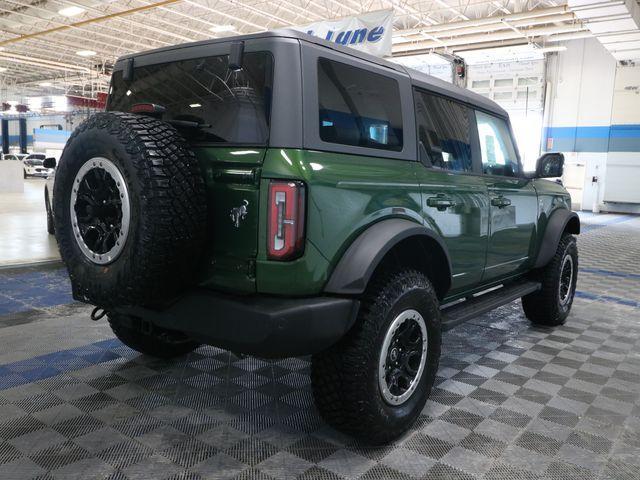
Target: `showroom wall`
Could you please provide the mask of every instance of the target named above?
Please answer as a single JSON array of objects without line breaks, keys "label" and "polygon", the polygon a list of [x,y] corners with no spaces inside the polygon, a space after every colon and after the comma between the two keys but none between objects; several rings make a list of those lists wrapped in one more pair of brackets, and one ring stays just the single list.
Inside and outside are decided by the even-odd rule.
[{"label": "showroom wall", "polygon": [[640,212],[640,191],[631,179],[640,175],[640,67],[618,64],[596,39],[583,39],[564,43],[568,49],[550,57],[547,66],[547,106],[545,114],[542,151],[562,151],[566,155],[565,184],[571,192],[575,207],[585,210],[601,210],[625,212]]}]

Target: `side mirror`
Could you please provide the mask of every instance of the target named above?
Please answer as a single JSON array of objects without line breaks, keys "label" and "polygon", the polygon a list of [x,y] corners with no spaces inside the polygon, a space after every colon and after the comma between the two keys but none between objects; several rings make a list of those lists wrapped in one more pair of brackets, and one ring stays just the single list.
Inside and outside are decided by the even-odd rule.
[{"label": "side mirror", "polygon": [[43,167],[48,169],[52,169],[56,167],[56,159],[52,157],[48,157],[50,158],[45,158],[43,162]]},{"label": "side mirror", "polygon": [[563,176],[564,154],[557,152],[549,152],[551,153],[546,153],[539,157],[536,164],[535,178],[555,178]]}]

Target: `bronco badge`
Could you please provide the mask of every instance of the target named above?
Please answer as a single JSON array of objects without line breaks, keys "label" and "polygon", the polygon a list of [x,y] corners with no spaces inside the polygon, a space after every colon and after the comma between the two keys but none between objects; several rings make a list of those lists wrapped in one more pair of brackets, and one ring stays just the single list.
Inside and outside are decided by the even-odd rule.
[{"label": "bronco badge", "polygon": [[230,213],[230,217],[235,227],[239,228],[241,220],[244,220],[248,212],[247,206],[248,208],[249,202],[244,198],[243,203],[240,207],[235,207],[231,209]]}]

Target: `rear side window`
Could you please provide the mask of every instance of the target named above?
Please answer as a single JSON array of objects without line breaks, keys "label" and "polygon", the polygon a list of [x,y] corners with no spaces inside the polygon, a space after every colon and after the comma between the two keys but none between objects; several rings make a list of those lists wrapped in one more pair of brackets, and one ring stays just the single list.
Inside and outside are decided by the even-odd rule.
[{"label": "rear side window", "polygon": [[129,112],[133,105],[140,103],[153,103],[165,107],[164,120],[188,122],[196,127],[182,128],[180,132],[193,142],[252,145],[264,145],[268,142],[272,86],[273,59],[269,52],[249,52],[244,54],[243,69],[235,71],[228,69],[228,55],[214,56],[138,67],[134,69],[134,76],[132,82],[125,82],[120,71],[113,73],[108,110]]},{"label": "rear side window", "polygon": [[419,150],[420,158],[422,162],[435,168],[447,170],[469,172],[473,170],[470,140],[470,120],[472,113],[471,109],[454,101],[424,92],[415,90],[414,95],[418,132]]},{"label": "rear side window", "polygon": [[482,158],[483,173],[491,175],[507,176],[511,177],[519,175],[520,171],[519,163],[515,150],[509,129],[505,120],[476,110],[476,119]]},{"label": "rear side window", "polygon": [[364,147],[398,151],[402,150],[403,138],[402,115],[398,82],[391,78],[349,65],[324,59],[319,59],[318,67],[319,131],[321,140],[325,142]]}]

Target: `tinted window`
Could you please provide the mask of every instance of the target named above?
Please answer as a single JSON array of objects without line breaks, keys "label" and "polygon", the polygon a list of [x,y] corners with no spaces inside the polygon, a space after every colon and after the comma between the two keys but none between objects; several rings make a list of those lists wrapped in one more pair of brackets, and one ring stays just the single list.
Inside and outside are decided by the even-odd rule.
[{"label": "tinted window", "polygon": [[398,83],[394,79],[359,68],[321,58],[318,65],[319,105],[319,119],[320,137],[324,142],[400,151],[403,143],[402,116]]},{"label": "tinted window", "polygon": [[263,145],[267,142],[272,85],[272,56],[265,52],[252,52],[244,55],[242,71],[229,71],[228,59],[226,55],[159,64],[135,68],[133,81],[126,83],[122,77],[122,71],[115,72],[112,79],[112,89],[109,100],[108,110],[129,111],[135,103],[154,103],[167,108],[162,118],[166,120],[176,120],[202,124],[201,128],[189,128],[182,124],[181,131],[192,141],[220,143]]},{"label": "tinted window", "polygon": [[482,158],[483,171],[485,174],[507,176],[517,176],[520,172],[519,163],[517,158],[509,129],[505,120],[482,112],[476,111],[476,118]]},{"label": "tinted window", "polygon": [[422,162],[436,168],[457,171],[472,171],[472,158],[470,140],[470,119],[472,112],[468,107],[451,100],[419,91],[414,92],[418,130],[419,152]]}]

